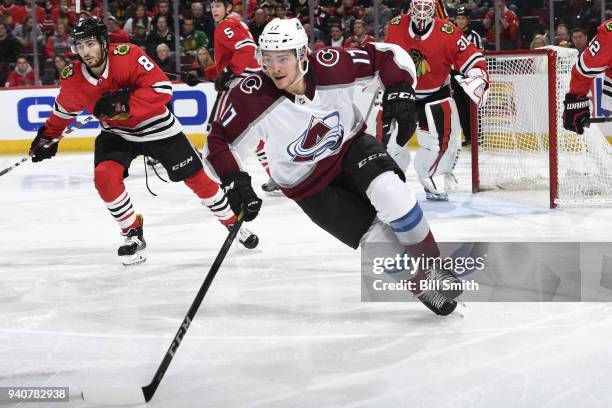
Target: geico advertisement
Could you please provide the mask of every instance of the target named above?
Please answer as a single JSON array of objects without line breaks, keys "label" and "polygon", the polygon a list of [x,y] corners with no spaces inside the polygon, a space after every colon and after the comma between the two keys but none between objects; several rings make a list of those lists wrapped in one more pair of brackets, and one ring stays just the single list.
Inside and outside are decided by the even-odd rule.
[{"label": "geico advertisement", "polygon": [[[47,87],[43,88],[15,89],[5,89],[0,91],[0,110],[2,114],[2,128],[0,132],[0,140],[12,140],[29,139],[33,137],[38,129],[50,115],[52,110],[54,101],[59,92],[59,87]],[[172,101],[174,113],[184,128],[184,132],[188,134],[205,133],[205,126],[216,96],[213,84],[208,83],[190,87],[184,84],[173,84],[173,96]],[[67,136],[81,137],[88,136],[97,136],[99,132],[99,121],[93,120],[71,135]],[[83,120],[88,114],[86,110],[76,120]]]}]

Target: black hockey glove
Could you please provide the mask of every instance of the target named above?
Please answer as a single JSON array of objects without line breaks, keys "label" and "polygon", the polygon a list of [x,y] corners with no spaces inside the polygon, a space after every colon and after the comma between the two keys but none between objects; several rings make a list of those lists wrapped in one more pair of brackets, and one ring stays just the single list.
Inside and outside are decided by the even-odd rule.
[{"label": "black hockey glove", "polygon": [[220,93],[220,92],[229,91],[231,83],[236,77],[231,69],[228,67],[226,70],[222,72],[220,76],[215,80],[215,90]]},{"label": "black hockey glove", "polygon": [[585,96],[580,96],[570,93],[565,94],[563,117],[563,127],[568,130],[579,134],[583,134],[585,125],[590,117],[590,110],[588,98]]},{"label": "black hockey glove", "polygon": [[193,87],[197,85],[202,82],[193,72],[189,71],[190,72],[182,72],[181,75],[181,80],[188,85],[188,86]]},{"label": "black hockey glove", "polygon": [[[37,162],[54,157],[56,155],[58,148],[58,142],[52,143],[53,137],[44,135],[46,128],[43,124],[38,130],[37,135],[32,142],[29,154],[32,158],[32,162]],[[48,145],[48,147],[44,146]]]},{"label": "black hockey glove", "polygon": [[108,92],[102,95],[95,105],[93,115],[99,118],[106,118],[112,120],[124,120],[129,118],[129,109],[130,90],[126,88],[115,92]]},{"label": "black hockey glove", "polygon": [[257,216],[262,204],[262,200],[257,196],[252,187],[251,182],[251,178],[248,173],[240,171],[231,173],[222,178],[222,187],[228,198],[231,207],[234,213],[238,215],[243,207],[245,212],[244,216],[244,220],[248,222],[252,220]]},{"label": "black hockey glove", "polygon": [[385,148],[388,144],[391,136],[391,126],[394,119],[398,127],[397,142],[400,146],[404,146],[408,141],[416,129],[417,123],[417,113],[415,105],[415,93],[413,87],[409,84],[397,84],[388,86],[385,90],[383,97],[382,104],[383,111],[382,116],[382,122],[383,134],[382,143]]}]

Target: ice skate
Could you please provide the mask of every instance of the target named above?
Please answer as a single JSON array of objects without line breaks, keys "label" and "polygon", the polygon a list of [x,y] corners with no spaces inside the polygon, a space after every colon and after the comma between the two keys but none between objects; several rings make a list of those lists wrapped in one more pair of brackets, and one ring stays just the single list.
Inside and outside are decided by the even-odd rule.
[{"label": "ice skate", "polygon": [[[257,247],[259,243],[259,239],[257,235],[253,233],[245,227],[243,225],[238,232],[237,238],[239,243],[243,246],[248,249],[253,249]],[[233,227],[233,225],[229,225],[228,228],[229,229]]]},{"label": "ice skate", "polygon": [[279,196],[283,194],[281,190],[279,185],[274,181],[272,177],[270,177],[268,181],[261,186],[262,190],[269,195],[274,196]]},{"label": "ice skate", "polygon": [[429,201],[434,201],[445,202],[449,201],[447,192],[436,193],[425,190],[426,195],[426,199]]},{"label": "ice skate", "polygon": [[124,266],[133,265],[147,261],[142,252],[146,247],[146,243],[143,237],[143,216],[138,213],[137,218],[140,224],[138,228],[130,228],[127,232],[121,234],[125,237],[125,241],[123,245],[119,247],[118,253]]},{"label": "ice skate", "polygon": [[440,288],[439,292],[444,296],[449,299],[455,299],[463,293],[462,285],[462,281],[451,271],[446,269],[441,269],[433,268],[425,271],[425,275],[432,280],[436,280],[440,282]]},{"label": "ice skate", "polygon": [[434,290],[427,290],[420,293],[417,297],[423,304],[436,314],[442,316],[446,316],[452,313],[456,309],[457,305],[457,301],[448,298],[438,291]]}]

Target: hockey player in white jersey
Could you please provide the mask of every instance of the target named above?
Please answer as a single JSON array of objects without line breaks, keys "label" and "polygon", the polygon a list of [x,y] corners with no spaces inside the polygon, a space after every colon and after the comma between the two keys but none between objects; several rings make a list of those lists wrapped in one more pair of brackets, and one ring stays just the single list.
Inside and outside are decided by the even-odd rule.
[{"label": "hockey player in white jersey", "polygon": [[[375,138],[365,133],[364,119],[353,103],[353,92],[361,89],[360,82],[378,76],[385,89],[386,112],[393,112],[400,127],[414,131],[415,126],[414,109],[406,109],[414,104],[415,67],[408,54],[399,47],[391,44],[371,43],[357,49],[326,48],[312,54],[308,54],[308,37],[298,19],[283,20],[275,19],[266,25],[259,39],[259,55],[265,71],[241,80],[219,107],[220,114],[213,124],[206,146],[207,160],[221,180],[233,210],[246,209],[245,221],[257,217],[262,203],[253,190],[250,175],[240,168],[240,158],[252,153],[259,140],[265,138],[271,174],[287,197],[293,199],[316,224],[347,245],[357,249],[360,244],[385,238],[400,251],[407,251],[414,256],[439,256],[439,249],[413,193],[404,182],[401,170]],[[460,294],[418,289],[413,292],[426,306],[439,315],[448,315],[456,308],[456,301],[451,298]],[[419,270],[413,280],[459,281],[451,271]]]}]

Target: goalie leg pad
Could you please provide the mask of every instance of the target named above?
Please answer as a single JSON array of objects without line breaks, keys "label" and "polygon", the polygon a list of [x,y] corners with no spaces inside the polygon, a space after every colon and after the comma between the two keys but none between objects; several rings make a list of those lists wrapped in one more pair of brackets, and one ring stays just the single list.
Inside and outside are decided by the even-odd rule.
[{"label": "goalie leg pad", "polygon": [[430,179],[451,174],[458,159],[461,145],[461,128],[456,105],[452,98],[446,98],[441,100],[425,104],[424,108],[427,124],[421,124],[417,132],[417,139],[420,146],[415,155],[415,169],[422,184],[428,189],[433,188],[437,194],[444,191],[443,176],[434,188],[427,180]]}]

